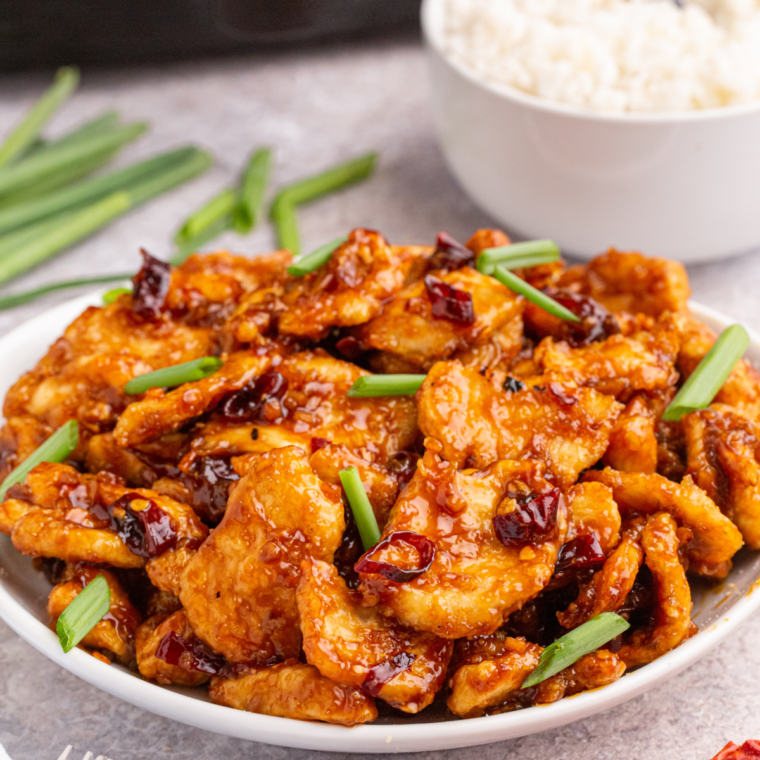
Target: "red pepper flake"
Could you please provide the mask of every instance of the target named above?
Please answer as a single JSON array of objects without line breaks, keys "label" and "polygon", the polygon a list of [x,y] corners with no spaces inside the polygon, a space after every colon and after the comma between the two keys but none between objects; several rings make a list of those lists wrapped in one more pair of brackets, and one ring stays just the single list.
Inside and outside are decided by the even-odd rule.
[{"label": "red pepper flake", "polygon": [[436,249],[429,262],[430,269],[435,270],[454,270],[473,263],[475,259],[475,253],[464,245],[445,232],[440,232],[437,237],[436,244]]},{"label": "red pepper flake", "polygon": [[360,688],[366,693],[373,697],[378,697],[383,686],[389,682],[397,675],[409,669],[412,665],[416,658],[416,655],[410,653],[402,652],[370,668]]},{"label": "red pepper flake", "polygon": [[[376,574],[391,582],[398,583],[404,583],[414,580],[428,570],[432,563],[435,556],[435,547],[432,541],[427,537],[412,531],[398,531],[391,534],[377,544],[358,560],[354,567],[356,573]],[[408,544],[418,552],[418,567],[411,569],[399,568],[391,563],[372,560],[370,556],[383,548],[397,542]]]},{"label": "red pepper flake", "polygon": [[170,285],[171,277],[171,265],[152,256],[142,248],[140,252],[143,258],[143,265],[133,279],[132,311],[144,319],[154,321],[158,320]]},{"label": "red pepper flake", "polygon": [[175,547],[179,538],[171,523],[170,517],[154,502],[136,493],[127,493],[108,506],[112,529],[116,531],[132,553],[143,558],[153,558]]},{"label": "red pepper flake", "polygon": [[428,274],[424,279],[425,285],[432,307],[431,311],[434,318],[440,318],[464,325],[472,325],[475,320],[472,295],[465,291],[459,290],[437,278]]},{"label": "red pepper flake", "polygon": [[311,452],[314,453],[319,450],[326,446],[331,444],[331,440],[320,437],[312,437],[310,442],[311,448]]},{"label": "red pepper flake", "polygon": [[555,577],[567,573],[599,567],[605,562],[605,556],[596,536],[584,534],[578,536],[565,544],[560,548],[555,569]]},{"label": "red pepper flake", "polygon": [[189,640],[174,632],[170,632],[163,637],[156,651],[156,657],[170,665],[178,667],[186,671],[193,671],[216,675],[220,673],[224,667],[226,662],[224,657],[214,653],[197,638]]},{"label": "red pepper flake", "polygon": [[760,758],[760,741],[756,740],[749,740],[740,746],[730,741],[712,760],[755,760]]},{"label": "red pepper flake", "polygon": [[498,539],[504,546],[509,548],[526,546],[548,536],[555,529],[561,496],[559,488],[553,488],[548,493],[539,495],[532,495],[526,500],[518,500],[518,506],[514,511],[494,516],[493,521],[494,530]]},{"label": "red pepper flake", "polygon": [[271,399],[282,400],[288,390],[288,381],[283,375],[273,370],[269,370],[251,381],[241,389],[230,394],[220,404],[219,413],[227,419],[237,421],[248,421],[257,420],[264,405]]}]

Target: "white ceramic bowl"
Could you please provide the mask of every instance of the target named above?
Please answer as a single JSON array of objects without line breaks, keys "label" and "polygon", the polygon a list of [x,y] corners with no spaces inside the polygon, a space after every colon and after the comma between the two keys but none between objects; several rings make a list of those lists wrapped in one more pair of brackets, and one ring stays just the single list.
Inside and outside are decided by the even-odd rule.
[{"label": "white ceramic bowl", "polygon": [[[374,724],[351,728],[258,715],[211,704],[203,690],[158,686],[117,665],[107,665],[78,649],[64,655],[56,635],[47,627],[46,602],[50,587],[43,576],[32,568],[32,561],[16,552],[7,536],[0,535],[0,617],[18,634],[54,662],[97,687],[142,708],[180,722],[230,736],[282,746],[335,752],[384,753],[440,750],[484,744],[535,733],[560,726],[613,707],[652,688],[692,664],[725,639],[746,618],[760,608],[760,554],[743,550],[738,554],[728,583],[715,587],[692,581],[694,607],[692,616],[700,630],[698,634],[652,664],[626,675],[612,685],[551,704],[484,718],[456,720],[437,703],[415,717],[385,716]],[[89,305],[100,305],[102,293],[96,293],[64,303],[33,319],[0,339],[0,398],[23,371],[31,369],[63,329]],[[713,311],[692,303],[693,313],[719,332],[734,321]],[[750,331],[752,342],[747,356],[754,362],[760,364],[760,337]]]},{"label": "white ceramic bowl", "polygon": [[564,252],[586,259],[612,246],[692,262],[719,258],[760,246],[760,103],[702,111],[649,114],[601,114],[531,96],[509,87],[485,82],[446,55],[441,36],[445,0],[423,0],[422,26],[430,61],[434,117],[444,154],[455,177],[476,203],[514,234],[528,238],[553,238]]}]

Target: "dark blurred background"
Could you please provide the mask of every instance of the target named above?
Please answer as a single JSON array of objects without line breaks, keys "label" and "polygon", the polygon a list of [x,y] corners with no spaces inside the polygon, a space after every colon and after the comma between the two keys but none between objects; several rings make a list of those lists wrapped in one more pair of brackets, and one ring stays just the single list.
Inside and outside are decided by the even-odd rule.
[{"label": "dark blurred background", "polygon": [[12,70],[64,64],[119,64],[258,50],[300,43],[382,35],[416,29],[420,0],[0,0],[0,70]]}]

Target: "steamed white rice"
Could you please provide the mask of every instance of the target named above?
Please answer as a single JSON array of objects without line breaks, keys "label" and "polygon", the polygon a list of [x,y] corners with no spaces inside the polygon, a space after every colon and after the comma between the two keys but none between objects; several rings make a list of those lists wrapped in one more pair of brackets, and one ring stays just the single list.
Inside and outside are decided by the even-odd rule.
[{"label": "steamed white rice", "polygon": [[445,0],[443,39],[448,55],[481,78],[548,99],[604,111],[665,111],[712,108],[760,100],[760,0],[683,0],[680,8],[674,0]]}]

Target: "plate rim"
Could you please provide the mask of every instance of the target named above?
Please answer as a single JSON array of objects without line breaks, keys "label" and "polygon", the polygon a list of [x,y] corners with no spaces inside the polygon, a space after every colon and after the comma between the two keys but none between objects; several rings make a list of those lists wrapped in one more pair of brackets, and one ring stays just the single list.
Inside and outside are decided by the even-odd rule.
[{"label": "plate rim", "polygon": [[[298,731],[292,731],[293,719],[254,714],[214,704],[169,687],[163,687],[143,679],[138,675],[101,662],[78,648],[65,655],[55,634],[13,597],[0,574],[0,618],[19,636],[55,663],[99,689],[160,716],[231,737],[298,749],[380,754],[462,748],[506,740],[561,726],[617,706],[668,679],[695,663],[726,638],[760,606],[760,578],[720,619],[653,663],[632,673],[601,689],[582,693],[555,703],[497,715],[465,720],[401,724],[371,724],[350,728],[322,723],[297,721]],[[69,324],[85,307],[100,304],[104,288],[58,305],[19,325],[0,339],[0,357],[12,350],[15,344],[42,341],[29,336],[43,326]],[[696,318],[706,320],[719,330],[736,322],[715,309],[690,301],[689,305]],[[752,347],[760,357],[760,336],[748,327]]]}]

